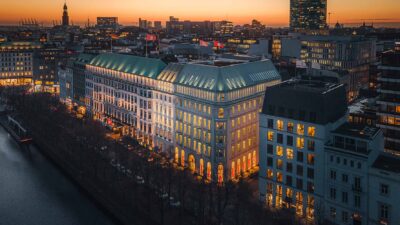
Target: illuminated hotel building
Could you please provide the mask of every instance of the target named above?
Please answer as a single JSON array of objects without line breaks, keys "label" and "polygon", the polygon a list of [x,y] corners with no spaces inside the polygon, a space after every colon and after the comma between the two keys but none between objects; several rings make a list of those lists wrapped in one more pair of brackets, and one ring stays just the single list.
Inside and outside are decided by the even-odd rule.
[{"label": "illuminated hotel building", "polygon": [[327,26],[326,22],[327,16],[327,0],[290,0],[290,28],[295,29],[307,29],[314,30],[323,29]]},{"label": "illuminated hotel building", "polygon": [[86,103],[87,111],[92,114],[94,118],[99,120],[111,127],[120,127],[122,134],[134,136],[143,146],[153,147],[153,112],[152,108],[153,104],[153,89],[157,86],[156,78],[167,65],[160,60],[134,56],[108,53],[99,55],[92,59],[86,67]]},{"label": "illuminated hotel building", "polygon": [[325,143],[329,140],[330,132],[347,121],[347,104],[344,86],[313,81],[307,81],[289,80],[266,90],[265,100],[260,118],[259,174],[259,185],[260,199],[265,202],[268,206],[278,208],[293,208],[297,215],[313,220],[315,211],[323,204],[326,189],[325,172]]},{"label": "illuminated hotel building", "polygon": [[194,64],[172,64],[166,65],[160,60],[133,56],[113,54],[103,54],[96,57],[87,65],[86,84],[87,107],[94,117],[110,125],[118,124],[122,127],[123,133],[132,135],[144,145],[170,153],[178,164],[186,166],[194,172],[213,180],[222,181],[236,177],[254,167],[258,162],[258,114],[261,108],[265,89],[280,82],[280,76],[269,60],[218,67],[214,65]]},{"label": "illuminated hotel building", "polygon": [[297,59],[302,60],[310,66],[316,66],[324,70],[344,70],[349,72],[350,76],[350,82],[348,96],[349,101],[354,100],[358,95],[358,90],[360,87],[368,85],[369,71],[369,64],[376,61],[376,42],[375,40],[357,36],[330,36],[302,35],[293,33],[286,36],[279,35],[273,37],[273,49],[274,58],[279,59],[280,57]]},{"label": "illuminated hotel building", "polygon": [[41,45],[36,43],[28,42],[8,42],[0,44],[0,86],[28,85],[32,85],[33,74],[34,70],[34,58],[35,50],[40,49]]}]

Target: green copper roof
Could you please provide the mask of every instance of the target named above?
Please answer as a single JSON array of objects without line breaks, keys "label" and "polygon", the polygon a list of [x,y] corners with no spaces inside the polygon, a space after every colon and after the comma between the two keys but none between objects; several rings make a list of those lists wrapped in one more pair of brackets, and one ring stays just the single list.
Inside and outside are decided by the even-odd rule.
[{"label": "green copper roof", "polygon": [[151,78],[156,78],[166,66],[164,62],[158,59],[149,58],[141,57],[130,55],[119,54],[109,53],[104,53],[106,54],[101,54],[92,59],[89,64],[93,66],[114,70],[122,72],[134,74],[143,76]]},{"label": "green copper roof", "polygon": [[213,91],[224,92],[251,86],[270,81],[280,80],[281,78],[278,72],[270,60],[261,60],[263,61],[252,62],[232,65],[220,67],[200,64],[188,64],[177,66],[168,66],[160,75],[158,79],[176,83],[181,85]]}]

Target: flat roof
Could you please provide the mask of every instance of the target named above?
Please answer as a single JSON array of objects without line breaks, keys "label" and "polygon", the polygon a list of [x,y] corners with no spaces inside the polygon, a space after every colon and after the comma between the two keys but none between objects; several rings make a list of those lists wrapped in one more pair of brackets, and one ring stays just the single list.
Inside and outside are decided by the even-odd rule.
[{"label": "flat roof", "polygon": [[360,124],[345,123],[332,132],[332,133],[337,134],[348,136],[350,136],[363,139],[372,139],[380,130],[379,128]]},{"label": "flat roof", "polygon": [[378,169],[396,173],[400,173],[400,158],[396,158],[391,156],[380,154],[382,155],[379,155],[373,164],[372,167]]}]

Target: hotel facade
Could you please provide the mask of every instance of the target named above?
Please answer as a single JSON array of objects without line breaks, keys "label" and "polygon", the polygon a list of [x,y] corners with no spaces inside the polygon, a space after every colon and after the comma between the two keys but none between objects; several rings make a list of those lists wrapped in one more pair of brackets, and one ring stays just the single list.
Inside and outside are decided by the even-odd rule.
[{"label": "hotel facade", "polygon": [[264,92],[267,87],[280,83],[280,75],[269,60],[224,66],[220,66],[200,64],[166,64],[160,60],[127,55],[111,54],[103,54],[94,58],[86,67],[86,103],[88,111],[92,113],[93,117],[112,127],[120,127],[121,133],[135,138],[144,146],[169,153],[179,165],[186,166],[194,172],[209,179],[221,182],[229,179],[233,179],[255,167],[258,163],[258,114],[261,109],[264,98]]}]

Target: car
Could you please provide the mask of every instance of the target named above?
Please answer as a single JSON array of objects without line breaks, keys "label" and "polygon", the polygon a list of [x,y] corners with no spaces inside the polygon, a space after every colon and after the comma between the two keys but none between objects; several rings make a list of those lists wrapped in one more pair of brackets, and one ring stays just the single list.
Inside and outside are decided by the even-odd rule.
[{"label": "car", "polygon": [[170,202],[170,205],[174,207],[179,207],[181,205],[180,201],[175,201],[177,202]]}]

